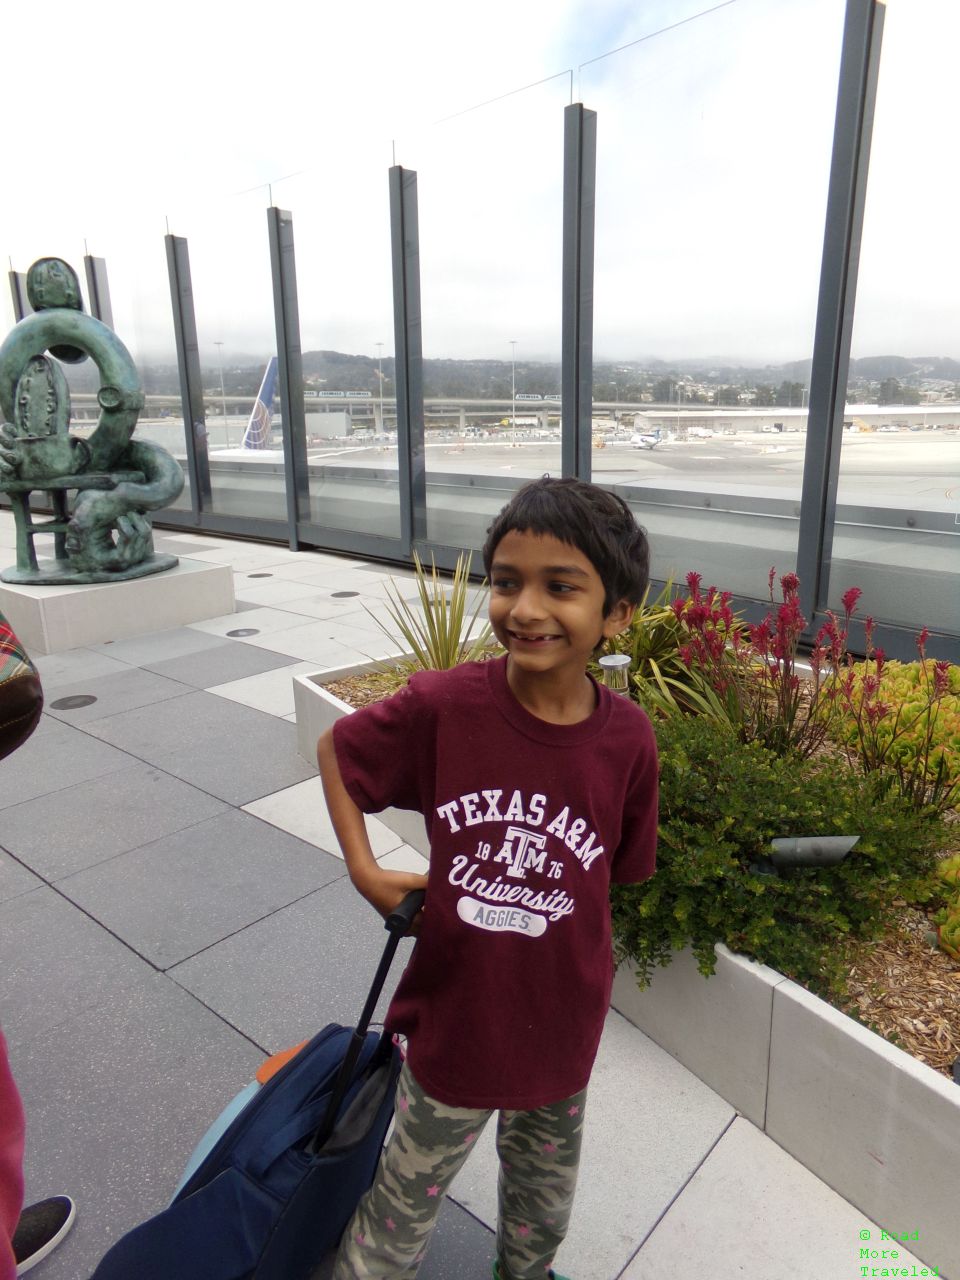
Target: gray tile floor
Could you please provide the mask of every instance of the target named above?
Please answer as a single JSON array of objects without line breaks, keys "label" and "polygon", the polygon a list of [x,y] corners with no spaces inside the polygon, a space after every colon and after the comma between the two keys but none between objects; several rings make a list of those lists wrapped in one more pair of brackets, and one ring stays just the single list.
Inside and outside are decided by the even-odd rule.
[{"label": "gray tile floor", "polygon": [[[35,1271],[38,1280],[84,1280],[113,1239],[165,1204],[198,1137],[264,1058],[332,1020],[351,1021],[362,1001],[383,937],[378,922],[352,889],[330,834],[312,764],[297,756],[290,676],[389,650],[365,606],[382,612],[388,572],[355,559],[200,536],[158,534],[158,546],[234,567],[239,613],[187,627],[39,658],[48,709],[34,738],[0,766],[0,1016],[28,1114],[27,1193],[31,1200],[66,1189],[78,1200],[78,1225],[63,1246]],[[743,1119],[729,1105],[616,1013],[610,1013],[595,1073],[578,1208],[557,1265],[576,1280],[741,1280],[846,1280],[860,1275],[859,1232],[874,1225]],[[478,1280],[489,1275],[495,1222],[495,1158],[490,1125],[455,1186],[421,1275],[426,1280]],[[393,865],[423,865],[384,828],[375,847]],[[0,512],[0,563],[13,562],[13,520]]]}]

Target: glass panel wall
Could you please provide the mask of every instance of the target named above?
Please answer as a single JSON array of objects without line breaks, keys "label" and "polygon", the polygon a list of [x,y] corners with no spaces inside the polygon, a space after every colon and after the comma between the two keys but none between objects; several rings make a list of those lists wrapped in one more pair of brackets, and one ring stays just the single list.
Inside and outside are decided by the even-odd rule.
[{"label": "glass panel wall", "polygon": [[[830,606],[838,609],[842,593],[851,585],[862,588],[861,612],[893,625],[960,633],[960,353],[958,349],[957,299],[960,294],[960,263],[954,246],[958,179],[949,161],[955,132],[954,62],[960,35],[960,9],[930,0],[914,0],[910,5],[888,4],[884,30],[841,455],[829,591]],[[923,67],[923,92],[917,93],[917,67]]]},{"label": "glass panel wall", "polygon": [[389,147],[379,141],[374,145],[350,136],[346,148],[341,138],[327,152],[324,167],[272,184],[274,203],[292,212],[297,269],[309,478],[309,522],[326,528],[359,532],[396,539],[400,536],[390,220],[388,179]]},{"label": "glass panel wall", "polygon": [[570,100],[568,74],[437,124],[432,130],[397,142],[397,162],[417,171],[418,184],[423,335],[428,541],[455,547],[480,547],[492,517],[525,478],[560,472],[560,398],[563,148],[563,110]]},{"label": "glass panel wall", "polygon": [[167,506],[174,509],[191,510],[190,480],[185,439],[185,427],[162,220],[158,218],[146,223],[127,224],[123,236],[111,236],[103,242],[110,245],[110,254],[100,254],[106,261],[114,330],[130,351],[138,370],[146,401],[136,427],[135,438],[160,445],[175,457],[184,471],[185,485],[181,495]]},{"label": "glass panel wall", "polygon": [[[187,238],[198,337],[212,496],[208,506],[216,514],[285,521],[287,515],[279,388],[276,376],[276,339],[267,216],[268,193],[265,187],[220,201],[186,208],[170,218],[171,232]],[[263,393],[263,408],[257,408],[259,392]]]},{"label": "glass panel wall", "polygon": [[650,37],[580,69],[580,96],[598,114],[593,479],[622,489],[651,535],[654,577],[681,580],[690,569],[743,596],[764,597],[770,565],[780,573],[795,569],[808,393],[844,14],[836,0],[744,0],[683,23],[675,6],[650,6]]}]

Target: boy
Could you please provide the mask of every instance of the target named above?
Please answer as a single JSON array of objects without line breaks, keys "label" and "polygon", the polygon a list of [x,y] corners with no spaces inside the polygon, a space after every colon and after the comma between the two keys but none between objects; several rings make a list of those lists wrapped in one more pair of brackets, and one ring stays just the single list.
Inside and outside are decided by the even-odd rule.
[{"label": "boy", "polygon": [[[346,717],[319,740],[318,757],[330,813],[354,886],[385,915],[412,889],[428,888],[416,947],[388,1012],[387,1027],[408,1037],[409,1048],[398,1086],[396,1124],[375,1178],[342,1238],[334,1280],[415,1277],[445,1193],[490,1114],[497,1110],[500,1165],[496,1276],[500,1280],[557,1280],[550,1266],[567,1229],[578,1168],[586,1089],[609,1003],[613,971],[608,884],[642,881],[653,873],[657,814],[657,761],[651,725],[636,704],[599,686],[585,673],[588,661],[602,642],[628,627],[648,581],[648,541],[624,502],[592,484],[546,477],[524,487],[492,523],[482,555],[490,583],[489,617],[505,658],[416,675],[392,698]],[[424,813],[432,846],[428,877],[381,870],[367,841],[363,816],[392,804]]]}]

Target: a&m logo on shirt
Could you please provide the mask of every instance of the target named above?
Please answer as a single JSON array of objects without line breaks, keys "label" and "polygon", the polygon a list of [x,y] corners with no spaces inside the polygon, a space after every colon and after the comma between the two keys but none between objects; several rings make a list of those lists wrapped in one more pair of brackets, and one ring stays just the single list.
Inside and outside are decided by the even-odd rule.
[{"label": "a&m logo on shirt", "polygon": [[474,927],[493,932],[513,932],[533,938],[542,936],[550,925],[575,912],[575,899],[560,886],[539,889],[526,881],[531,873],[541,880],[563,881],[570,852],[585,871],[605,850],[584,818],[572,818],[568,805],[554,812],[547,796],[538,793],[528,797],[515,790],[503,808],[503,790],[484,790],[467,794],[438,806],[437,813],[455,834],[465,827],[509,824],[491,840],[478,839],[475,853],[454,855],[448,881],[465,891],[457,906],[459,918]]}]

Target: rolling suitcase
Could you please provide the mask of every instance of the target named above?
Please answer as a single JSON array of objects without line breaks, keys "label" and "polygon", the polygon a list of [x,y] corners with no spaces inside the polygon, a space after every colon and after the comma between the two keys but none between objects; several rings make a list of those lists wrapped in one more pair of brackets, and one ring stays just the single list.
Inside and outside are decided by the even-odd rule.
[{"label": "rolling suitcase", "polygon": [[401,1056],[390,1036],[367,1030],[399,942],[422,905],[423,892],[410,893],[384,925],[390,935],[356,1029],[330,1023],[260,1088],[243,1091],[208,1131],[170,1206],[120,1239],[102,1259],[91,1280],[308,1280],[324,1255],[335,1247],[358,1201],[372,1181],[393,1109]]}]

